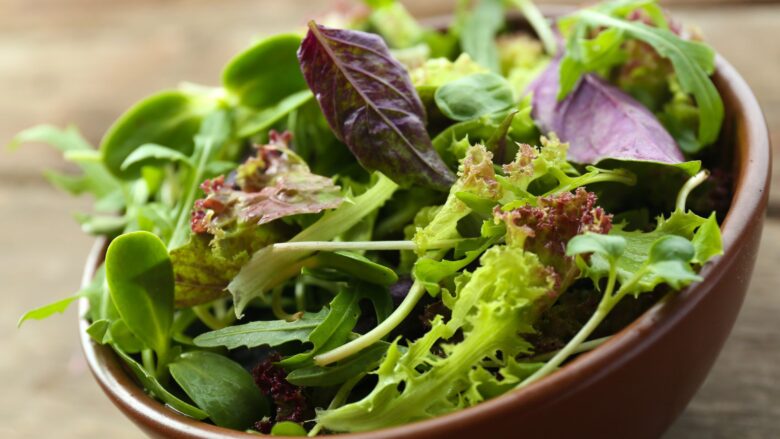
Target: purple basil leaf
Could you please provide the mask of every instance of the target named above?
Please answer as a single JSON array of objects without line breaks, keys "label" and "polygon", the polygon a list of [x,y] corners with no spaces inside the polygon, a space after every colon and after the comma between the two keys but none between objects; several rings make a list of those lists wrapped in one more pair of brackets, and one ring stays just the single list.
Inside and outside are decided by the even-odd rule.
[{"label": "purple basil leaf", "polygon": [[404,67],[391,56],[383,40],[377,35],[356,31],[325,28],[311,21],[309,31],[301,45],[298,56],[303,74],[335,135],[346,144],[361,164],[367,169],[380,171],[398,183],[404,185],[418,184],[447,191],[455,177],[434,149],[426,129],[424,109]]},{"label": "purple basil leaf", "polygon": [[652,113],[639,102],[619,89],[593,74],[585,74],[571,93],[562,101],[557,101],[559,60],[554,60],[548,67],[528,88],[532,93],[532,115],[543,132],[555,132],[561,140],[569,142],[570,146],[568,153],[569,159],[575,162],[592,164],[608,158],[617,159],[651,161],[674,164],[684,162],[684,157],[673,138]]}]

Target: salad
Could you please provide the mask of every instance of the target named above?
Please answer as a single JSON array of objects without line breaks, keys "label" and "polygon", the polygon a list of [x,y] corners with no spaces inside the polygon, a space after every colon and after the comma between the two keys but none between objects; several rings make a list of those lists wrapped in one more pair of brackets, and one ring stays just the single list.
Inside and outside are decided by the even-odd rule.
[{"label": "salad", "polygon": [[[28,312],[19,321],[46,318],[84,297],[88,302],[89,336],[114,350],[149,394],[180,414],[227,428],[280,435],[319,435],[376,430],[454,412],[527,386],[555,372],[576,355],[595,348],[661,298],[700,280],[698,269],[723,251],[719,226],[730,200],[729,150],[716,144],[724,118],[723,103],[710,77],[714,70],[714,51],[676,23],[652,0],[617,0],[578,10],[554,20],[545,19],[529,0],[462,1],[447,29],[425,27],[394,0],[368,0],[364,6],[314,19],[301,31],[267,37],[228,62],[219,88],[185,84],[141,100],[118,119],[95,149],[72,127],[37,126],[19,134],[15,142],[49,142],[80,168],[80,174],[46,173],[52,184],[74,195],[92,194],[95,212],[76,215],[85,233],[108,238],[105,257],[88,286],[67,298]],[[522,13],[529,27],[507,16]]]}]

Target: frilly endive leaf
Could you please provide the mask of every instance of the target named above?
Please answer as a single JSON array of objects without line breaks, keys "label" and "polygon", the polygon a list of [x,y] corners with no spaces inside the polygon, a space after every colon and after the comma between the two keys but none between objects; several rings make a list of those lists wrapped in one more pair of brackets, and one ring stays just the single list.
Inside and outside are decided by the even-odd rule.
[{"label": "frilly endive leaf", "polygon": [[408,73],[400,63],[391,56],[385,43],[379,36],[362,32],[327,28],[312,21],[309,25],[309,31],[302,43],[298,56],[303,73],[335,135],[347,145],[362,165],[369,170],[378,170],[402,185],[421,185],[446,191],[454,180],[454,176],[434,149],[426,129],[424,108],[411,83]]}]

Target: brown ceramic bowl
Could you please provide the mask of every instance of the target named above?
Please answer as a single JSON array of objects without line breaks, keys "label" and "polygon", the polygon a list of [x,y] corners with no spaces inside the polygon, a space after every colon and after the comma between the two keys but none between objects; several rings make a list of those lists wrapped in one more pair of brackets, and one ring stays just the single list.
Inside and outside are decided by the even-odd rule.
[{"label": "brown ceramic bowl", "polygon": [[[715,83],[724,100],[727,116],[719,146],[733,152],[734,194],[731,205],[722,227],[725,254],[702,269],[704,280],[676,294],[667,296],[600,347],[579,357],[548,377],[520,391],[512,392],[470,408],[433,419],[373,432],[332,436],[369,439],[410,437],[451,439],[456,437],[595,438],[655,438],[661,435],[684,409],[706,377],[733,325],[747,290],[757,254],[767,202],[771,161],[767,127],[755,97],[744,80],[726,60],[718,56]],[[95,344],[85,332],[88,322],[82,318],[80,322],[81,341],[87,361],[98,383],[116,406],[150,436],[157,438],[249,438],[257,436],[215,426],[180,415],[145,394],[110,348]],[[98,241],[87,262],[84,281],[88,283],[106,245]],[[81,315],[85,314],[88,303],[81,301]]]}]

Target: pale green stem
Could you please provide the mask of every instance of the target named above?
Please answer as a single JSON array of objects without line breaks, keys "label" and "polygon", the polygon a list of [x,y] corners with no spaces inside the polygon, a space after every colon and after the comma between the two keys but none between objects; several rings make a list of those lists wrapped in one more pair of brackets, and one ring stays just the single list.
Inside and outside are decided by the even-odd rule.
[{"label": "pale green stem", "polygon": [[[584,342],[574,350],[573,354],[577,354],[590,351],[596,348],[604,343],[612,337],[610,336],[600,338]],[[538,355],[522,360],[524,362],[541,362],[548,361],[554,357],[560,350],[550,352]]]},{"label": "pale green stem", "polygon": [[[414,241],[408,240],[401,240],[397,241],[357,241],[349,242],[327,241],[306,241],[277,243],[272,245],[272,252],[295,251],[340,251],[345,250],[350,251],[373,250],[409,250],[413,251],[417,249],[417,245]],[[463,239],[447,239],[433,242],[425,248],[430,250],[451,248]]]},{"label": "pale green stem", "polygon": [[284,287],[281,285],[273,289],[271,307],[273,313],[277,319],[284,320],[290,322],[300,319],[300,313],[292,314],[287,313],[284,309],[282,305],[282,295]]},{"label": "pale green stem", "polygon": [[516,388],[521,388],[535,382],[556,370],[565,360],[575,353],[582,343],[586,341],[587,339],[603,320],[614,305],[612,294],[615,288],[617,273],[615,265],[612,263],[607,286],[597,309],[588,321],[569,342],[538,370],[519,384]]},{"label": "pale green stem", "polygon": [[399,306],[391,313],[389,317],[382,322],[373,329],[365,334],[337,348],[323,354],[318,355],[314,357],[315,363],[320,366],[324,366],[348,357],[357,353],[380,340],[389,333],[396,327],[409,315],[426,290],[420,282],[415,281],[407,295]]},{"label": "pale green stem", "polygon": [[147,348],[142,350],[141,354],[143,367],[152,375],[156,375],[155,369],[154,358],[152,350]]},{"label": "pale green stem", "polygon": [[511,0],[519,8],[523,15],[537,34],[545,49],[549,56],[554,57],[557,52],[557,43],[550,24],[533,2],[532,0]]},{"label": "pale green stem", "polygon": [[299,278],[295,284],[295,297],[296,307],[298,311],[305,311],[305,302],[306,304],[305,298],[306,286],[304,282]]},{"label": "pale green stem", "polygon": [[698,173],[694,176],[687,180],[680,190],[677,197],[676,202],[676,210],[680,212],[684,212],[687,200],[687,198],[692,191],[701,184],[709,178],[709,173],[706,169]]},{"label": "pale green stem", "polygon": [[188,179],[185,195],[181,200],[182,203],[177,211],[177,221],[171,239],[168,244],[169,248],[173,249],[183,244],[189,233],[189,228],[186,223],[191,219],[189,213],[195,201],[196,196],[200,183],[203,179],[204,169],[210,157],[213,145],[210,139],[207,144],[203,149],[201,155],[197,157],[197,161],[191,169],[191,178]]},{"label": "pale green stem", "polygon": [[200,305],[192,307],[192,309],[196,316],[208,327],[213,330],[221,329],[225,327],[224,323],[212,315],[209,310],[207,305]]},{"label": "pale green stem", "polygon": [[[351,391],[354,387],[365,375],[365,373],[361,373],[344,382],[332,399],[328,407],[328,410],[336,409],[344,404]],[[309,431],[307,437],[315,437],[322,429],[322,425],[318,423]]]}]

